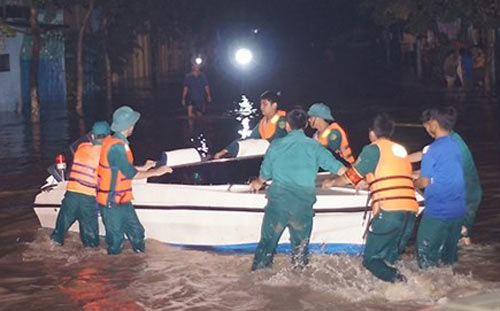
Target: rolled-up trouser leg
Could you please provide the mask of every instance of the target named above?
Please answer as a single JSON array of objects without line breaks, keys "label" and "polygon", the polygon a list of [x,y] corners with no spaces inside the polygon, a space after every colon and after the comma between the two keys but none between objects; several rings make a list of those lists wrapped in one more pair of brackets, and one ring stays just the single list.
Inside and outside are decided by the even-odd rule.
[{"label": "rolled-up trouser leg", "polygon": [[371,225],[371,229],[368,233],[363,257],[363,265],[372,273],[381,280],[392,282],[396,281],[400,274],[397,269],[388,265],[387,263],[398,249],[403,227],[403,221],[402,212],[390,212],[380,211],[375,217]]},{"label": "rolled-up trouser leg", "polygon": [[68,230],[72,224],[76,221],[79,202],[78,201],[78,196],[71,192],[66,192],[63,200],[57,217],[56,224],[55,228],[51,235],[51,239],[57,243],[63,246],[65,236]]},{"label": "rolled-up trouser leg", "polygon": [[275,249],[284,230],[287,224],[286,213],[272,206],[272,203],[269,202],[265,209],[265,212],[261,228],[261,237],[255,253],[252,266],[252,270],[255,270],[269,267],[272,265]]},{"label": "rolled-up trouser leg", "polygon": [[446,221],[447,225],[447,235],[444,241],[443,249],[441,255],[441,259],[443,264],[448,265],[452,265],[458,261],[458,241],[461,236],[461,227],[463,223],[463,218],[458,219]]},{"label": "rolled-up trouser leg", "polygon": [[308,263],[308,249],[313,223],[313,218],[312,213],[301,213],[296,216],[291,215],[287,226],[290,234],[290,240],[292,248],[292,263],[300,267],[305,267]]},{"label": "rolled-up trouser leg", "polygon": [[97,247],[99,244],[98,214],[96,207],[95,197],[89,196],[85,196],[80,202],[79,213],[78,217],[79,225],[80,236],[82,243],[84,247]]},{"label": "rolled-up trouser leg", "polygon": [[126,213],[124,216],[124,232],[131,244],[134,252],[145,252],[145,244],[144,237],[145,239],[144,231],[145,231],[137,216],[136,212],[132,204],[133,203],[127,203],[122,205],[125,210],[126,208]]},{"label": "rolled-up trouser leg", "polygon": [[101,208],[102,219],[104,223],[106,231],[106,242],[108,246],[107,250],[108,254],[113,255],[120,254],[122,250],[124,237],[123,224],[124,213],[124,209],[119,204],[110,208],[104,207]]}]

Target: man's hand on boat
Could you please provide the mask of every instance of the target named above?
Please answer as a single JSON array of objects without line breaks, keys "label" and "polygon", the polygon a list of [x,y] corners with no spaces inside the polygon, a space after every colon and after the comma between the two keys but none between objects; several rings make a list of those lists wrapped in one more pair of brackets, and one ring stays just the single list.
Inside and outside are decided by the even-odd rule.
[{"label": "man's hand on boat", "polygon": [[161,176],[167,173],[171,173],[174,171],[171,167],[164,165],[155,168],[151,168],[145,171],[138,170],[137,174],[135,175],[134,179],[143,179],[153,177]]},{"label": "man's hand on boat", "polygon": [[224,149],[222,149],[222,150],[216,153],[213,157],[213,159],[219,159],[224,157],[228,154],[228,150]]},{"label": "man's hand on boat", "polygon": [[156,166],[157,162],[152,160],[147,160],[145,164],[142,166],[136,166],[136,169],[140,171],[147,171],[152,168]]},{"label": "man's hand on boat", "polygon": [[250,187],[252,192],[257,192],[262,189],[266,181],[259,177],[258,177],[254,179],[250,182]]},{"label": "man's hand on boat", "polygon": [[342,187],[347,185],[350,184],[349,180],[344,176],[346,175],[340,175],[342,176],[337,176],[333,178],[323,180],[322,187],[324,189],[328,189],[334,187]]},{"label": "man's hand on boat", "polygon": [[355,184],[355,188],[356,192],[354,193],[358,194],[360,190],[367,190],[369,189],[369,185],[367,181],[365,179],[361,180],[356,186]]},{"label": "man's hand on boat", "polygon": [[170,167],[165,165],[161,165],[163,166],[158,167],[155,169],[154,169],[158,175],[156,176],[160,176],[163,175],[167,173],[172,173],[173,171],[174,170]]}]

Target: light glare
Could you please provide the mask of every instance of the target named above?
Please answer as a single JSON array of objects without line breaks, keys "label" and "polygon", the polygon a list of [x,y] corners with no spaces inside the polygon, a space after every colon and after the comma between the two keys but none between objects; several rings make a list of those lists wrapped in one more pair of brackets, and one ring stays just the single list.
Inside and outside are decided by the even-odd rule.
[{"label": "light glare", "polygon": [[247,65],[248,64],[252,61],[253,57],[253,56],[250,50],[246,48],[241,48],[239,49],[238,49],[235,55],[236,60],[239,64],[243,65]]}]

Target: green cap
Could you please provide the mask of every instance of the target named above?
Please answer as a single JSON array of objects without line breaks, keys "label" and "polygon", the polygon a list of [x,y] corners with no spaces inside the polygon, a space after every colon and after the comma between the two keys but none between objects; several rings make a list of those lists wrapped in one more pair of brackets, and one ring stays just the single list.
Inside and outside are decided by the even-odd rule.
[{"label": "green cap", "polygon": [[110,127],[107,121],[98,121],[96,122],[95,122],[92,128],[92,135],[93,133],[94,137],[103,136],[108,136],[110,133]]},{"label": "green cap", "polygon": [[140,119],[140,113],[135,111],[128,106],[122,106],[116,110],[113,114],[113,121],[111,126],[111,130],[115,132],[120,132],[125,130],[135,125],[135,123]]},{"label": "green cap", "polygon": [[331,111],[329,107],[323,103],[314,103],[309,109],[307,113],[309,117],[314,117],[321,118],[325,120],[335,121],[331,113]]}]

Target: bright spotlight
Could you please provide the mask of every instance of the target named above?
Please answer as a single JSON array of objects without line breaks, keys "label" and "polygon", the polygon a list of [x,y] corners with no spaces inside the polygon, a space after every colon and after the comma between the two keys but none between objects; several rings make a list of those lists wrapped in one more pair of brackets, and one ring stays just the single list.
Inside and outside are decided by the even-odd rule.
[{"label": "bright spotlight", "polygon": [[201,57],[197,57],[195,58],[195,62],[197,65],[201,65],[203,61]]},{"label": "bright spotlight", "polygon": [[249,49],[245,48],[241,48],[237,50],[235,54],[236,61],[241,65],[247,65],[252,61],[253,57],[252,53]]}]

